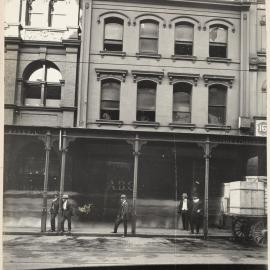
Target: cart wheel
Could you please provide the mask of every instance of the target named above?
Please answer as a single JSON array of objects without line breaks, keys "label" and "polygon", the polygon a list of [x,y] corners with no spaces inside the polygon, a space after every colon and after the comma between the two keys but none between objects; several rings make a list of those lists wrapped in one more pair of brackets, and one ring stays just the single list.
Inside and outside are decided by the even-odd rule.
[{"label": "cart wheel", "polygon": [[248,239],[249,235],[249,226],[248,222],[244,219],[236,219],[233,225],[233,233],[236,239],[242,240],[247,239]]},{"label": "cart wheel", "polygon": [[254,222],[250,227],[249,234],[249,240],[253,240],[253,234],[255,226]]},{"label": "cart wheel", "polygon": [[253,233],[252,231],[253,240],[258,246],[265,247],[267,246],[267,228],[266,224],[262,221],[258,221],[258,222],[254,224]]}]

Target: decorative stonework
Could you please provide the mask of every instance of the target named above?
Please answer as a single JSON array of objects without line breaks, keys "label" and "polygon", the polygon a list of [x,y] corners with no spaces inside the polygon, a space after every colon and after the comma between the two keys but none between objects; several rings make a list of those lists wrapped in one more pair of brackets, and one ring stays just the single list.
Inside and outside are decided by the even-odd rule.
[{"label": "decorative stonework", "polygon": [[199,32],[200,31],[202,27],[201,28],[201,23],[196,19],[189,16],[179,16],[174,18],[169,21],[169,28],[171,28],[174,23],[184,22],[188,22],[194,24],[196,24],[198,28]]},{"label": "decorative stonework", "polygon": [[96,68],[95,70],[97,75],[97,81],[99,81],[108,78],[114,78],[123,82],[125,82],[126,76],[128,73],[128,71],[126,70],[122,70],[104,69],[100,69]]},{"label": "decorative stonework", "polygon": [[27,40],[32,40],[51,41],[62,41],[64,34],[66,30],[57,30],[59,31],[54,30],[54,31],[47,29],[42,30],[40,29],[25,29],[21,31],[21,35],[22,39]]},{"label": "decorative stonework", "polygon": [[200,75],[198,74],[182,73],[178,73],[168,72],[169,82],[171,84],[172,84],[180,82],[188,82],[196,86]]},{"label": "decorative stonework", "polygon": [[216,83],[222,83],[229,86],[231,89],[232,87],[232,85],[235,78],[234,76],[230,76],[214,75],[203,75],[204,83],[205,81],[205,86],[208,86],[209,84]]},{"label": "decorative stonework", "polygon": [[154,20],[158,19],[158,21],[162,21],[163,28],[166,28],[167,24],[165,19],[155,14],[149,13],[145,13],[140,15],[139,15],[135,17],[133,21],[133,25],[136,26],[136,24],[139,18],[142,18],[143,20],[148,19]]},{"label": "decorative stonework", "polygon": [[235,25],[231,22],[225,19],[211,19],[209,20],[204,23],[203,30],[206,31],[207,29],[207,25],[208,27],[210,22],[212,24],[210,25],[215,24],[223,24],[227,26],[229,25],[229,28],[231,28],[232,32],[235,33]]},{"label": "decorative stonework", "polygon": [[98,24],[102,23],[101,22],[101,18],[104,17],[122,17],[126,18],[128,22],[128,26],[132,25],[131,24],[131,21],[130,16],[129,18],[126,14],[116,11],[107,11],[109,12],[105,12],[99,15],[97,21]]},{"label": "decorative stonework", "polygon": [[142,71],[134,70],[130,73],[132,73],[134,83],[136,83],[142,80],[151,80],[156,82],[160,84],[161,84],[162,80],[164,76],[164,72],[146,71]]}]

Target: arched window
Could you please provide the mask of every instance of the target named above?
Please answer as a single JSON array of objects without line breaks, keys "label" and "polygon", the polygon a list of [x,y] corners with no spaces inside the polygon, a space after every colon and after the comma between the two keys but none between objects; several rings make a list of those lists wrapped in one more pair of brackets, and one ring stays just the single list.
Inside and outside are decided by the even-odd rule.
[{"label": "arched window", "polygon": [[225,125],[226,121],[226,105],[227,87],[223,85],[213,85],[209,87],[208,110],[208,122],[209,124],[220,125]]},{"label": "arched window", "polygon": [[101,98],[100,115],[100,119],[109,120],[119,120],[120,102],[120,82],[116,80],[110,79],[106,79],[101,81]]},{"label": "arched window", "polygon": [[227,52],[228,32],[228,28],[225,26],[216,24],[211,26],[210,25],[209,40],[209,56],[212,57],[227,58]]},{"label": "arched window", "polygon": [[193,47],[194,31],[194,27],[191,23],[185,22],[181,22],[175,25],[175,55],[193,55]]},{"label": "arched window", "polygon": [[109,51],[122,51],[123,49],[123,20],[118,18],[112,17],[110,18],[106,18],[104,22],[105,22],[104,31],[104,50]]},{"label": "arched window", "polygon": [[173,122],[184,123],[190,123],[191,121],[191,93],[192,87],[190,84],[186,83],[178,83],[173,85]]},{"label": "arched window", "polygon": [[29,66],[26,71],[24,75],[24,104],[27,106],[41,106],[56,107],[60,106],[61,94],[61,83],[62,77],[60,72],[56,66],[52,63],[47,61],[43,62],[38,61]]},{"label": "arched window", "polygon": [[136,117],[137,121],[150,121],[155,122],[156,100],[156,83],[151,81],[145,81],[138,82],[137,89],[137,115]]},{"label": "arched window", "polygon": [[158,46],[159,30],[159,26],[158,22],[151,20],[142,20],[140,24],[140,34],[139,49],[140,53],[144,53],[157,54],[158,52]]}]

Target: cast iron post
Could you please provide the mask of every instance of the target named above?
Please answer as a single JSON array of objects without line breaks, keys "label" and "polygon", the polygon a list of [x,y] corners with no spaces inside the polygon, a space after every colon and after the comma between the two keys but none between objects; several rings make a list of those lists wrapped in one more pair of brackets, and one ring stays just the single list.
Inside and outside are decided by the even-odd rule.
[{"label": "cast iron post", "polygon": [[61,135],[60,142],[62,139],[62,143],[60,151],[62,152],[61,157],[61,170],[60,183],[59,202],[58,221],[58,231],[61,231],[62,210],[62,200],[64,189],[65,171],[66,159],[67,145],[67,141],[66,130],[65,132],[64,130],[63,135]]},{"label": "cast iron post", "polygon": [[47,211],[47,195],[48,185],[49,167],[50,156],[51,144],[51,135],[49,130],[46,134],[45,149],[45,162],[44,177],[44,181],[43,200],[42,210],[41,225],[41,232],[46,232]]}]

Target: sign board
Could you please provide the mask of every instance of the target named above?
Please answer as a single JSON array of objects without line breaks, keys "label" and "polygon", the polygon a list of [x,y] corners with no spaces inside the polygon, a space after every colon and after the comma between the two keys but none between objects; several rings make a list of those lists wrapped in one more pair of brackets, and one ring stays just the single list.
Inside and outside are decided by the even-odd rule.
[{"label": "sign board", "polygon": [[255,121],[255,136],[259,136],[266,137],[267,135],[267,120],[257,119]]}]

